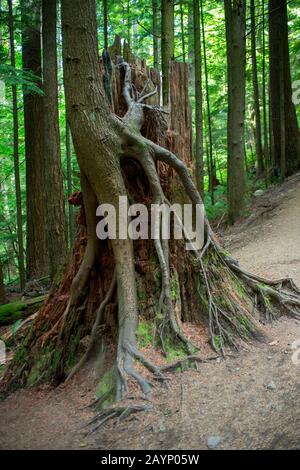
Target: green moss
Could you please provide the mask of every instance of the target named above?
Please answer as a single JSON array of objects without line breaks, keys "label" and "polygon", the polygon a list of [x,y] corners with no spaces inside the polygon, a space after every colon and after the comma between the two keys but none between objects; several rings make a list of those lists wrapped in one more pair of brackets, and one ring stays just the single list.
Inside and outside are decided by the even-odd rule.
[{"label": "green moss", "polygon": [[51,369],[51,361],[53,354],[54,351],[50,351],[49,348],[46,348],[46,352],[39,358],[31,369],[28,377],[26,385],[29,387],[34,387],[32,386],[36,385],[42,381],[42,380],[46,380],[46,376],[49,377]]},{"label": "green moss", "polygon": [[179,296],[180,292],[180,288],[178,280],[178,277],[175,275],[174,274],[171,278],[170,285],[172,300],[175,301],[176,301]]},{"label": "green moss", "polygon": [[27,309],[27,304],[23,302],[14,302],[16,303],[12,303],[0,306],[0,325],[3,325],[9,322],[14,322],[23,317],[23,313],[22,312]]},{"label": "green moss", "polygon": [[115,400],[116,383],[117,375],[117,371],[115,366],[113,366],[105,373],[98,385],[96,391],[96,398],[101,400],[101,408],[105,408],[111,405]]},{"label": "green moss", "polygon": [[153,338],[152,325],[149,323],[144,322],[140,321],[137,328],[136,333],[138,347],[142,348],[146,347],[151,344],[152,344]]},{"label": "green moss", "polygon": [[218,335],[215,335],[213,339],[213,342],[216,349],[221,350],[221,349],[224,345],[224,341],[222,337]]},{"label": "green moss", "polygon": [[165,350],[167,354],[167,361],[170,362],[183,359],[186,357],[186,351],[183,345],[175,345],[173,340],[171,338],[167,338],[164,344]]}]

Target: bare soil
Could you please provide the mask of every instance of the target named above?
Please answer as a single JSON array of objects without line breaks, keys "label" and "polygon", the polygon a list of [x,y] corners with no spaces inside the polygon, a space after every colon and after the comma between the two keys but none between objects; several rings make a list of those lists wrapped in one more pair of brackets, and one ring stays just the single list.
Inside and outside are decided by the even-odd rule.
[{"label": "bare soil", "polygon": [[[154,411],[133,415],[118,423],[110,422],[93,434],[85,436],[87,429],[81,429],[95,415],[88,406],[93,400],[97,379],[92,365],[87,365],[69,384],[53,389],[45,386],[30,390],[20,390],[0,403],[0,449],[138,449],[207,449],[208,436],[219,436],[221,440],[218,449],[300,449],[300,359],[298,365],[293,347],[295,341],[300,340],[300,322],[293,319],[283,318],[266,327],[267,340],[262,343],[252,343],[237,355],[233,355],[224,360],[219,359],[200,364],[197,370],[190,370],[172,375],[168,390],[159,386],[153,392]],[[249,217],[222,235],[226,245],[242,266],[257,273],[273,277],[292,276],[300,287],[300,175],[296,175],[285,183],[269,190],[254,202]]]}]

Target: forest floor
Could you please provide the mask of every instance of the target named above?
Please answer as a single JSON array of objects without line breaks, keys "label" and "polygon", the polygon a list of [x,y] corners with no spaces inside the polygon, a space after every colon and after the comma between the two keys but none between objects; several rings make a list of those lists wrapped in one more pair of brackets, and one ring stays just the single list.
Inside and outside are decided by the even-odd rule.
[{"label": "forest floor", "polygon": [[[267,341],[260,343],[252,343],[237,355],[200,364],[198,370],[190,370],[173,375],[168,389],[156,388],[153,395],[155,406],[153,411],[132,416],[119,423],[110,422],[104,427],[86,438],[82,427],[95,413],[85,406],[92,402],[97,381],[89,364],[68,385],[52,389],[46,386],[16,392],[0,404],[0,449],[129,449],[207,449],[208,437],[217,436],[219,441],[218,449],[300,449],[300,360],[298,366],[292,359],[294,341],[300,341],[300,322],[293,319],[282,318],[272,324],[266,325]],[[247,217],[234,227],[222,234],[225,244],[242,266],[254,272],[272,277],[292,276],[300,287],[300,174],[283,184],[271,188],[262,196],[254,200]]]}]

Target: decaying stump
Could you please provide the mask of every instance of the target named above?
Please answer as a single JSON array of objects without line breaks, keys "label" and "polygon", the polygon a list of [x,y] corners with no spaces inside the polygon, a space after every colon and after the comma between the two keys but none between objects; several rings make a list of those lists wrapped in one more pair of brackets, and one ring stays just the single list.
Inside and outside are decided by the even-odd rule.
[{"label": "decaying stump", "polygon": [[[120,191],[113,180],[107,194],[99,185],[104,171],[107,180],[114,170],[122,192],[126,191],[132,203],[137,202],[147,204],[189,199],[194,206],[203,203],[191,176],[192,158],[191,117],[187,91],[188,83],[187,65],[171,63],[170,109],[161,109],[156,92],[158,74],[139,61],[130,65],[120,57],[120,44],[116,42],[113,67],[105,56],[100,66],[101,74],[89,75],[87,87],[93,82],[92,102],[100,102],[109,114],[109,105],[102,100],[103,84],[110,107],[118,117],[108,116],[106,120],[98,120],[104,125],[111,124],[113,137],[105,135],[97,139],[98,127],[92,136],[98,152],[95,158],[105,158],[110,153],[120,166],[110,167],[106,161],[95,160],[93,153],[88,153],[95,166],[90,172],[78,137],[86,139],[92,126],[90,119],[82,136],[82,126],[86,125],[86,113],[78,114],[77,105],[72,108],[77,157],[81,168],[82,193],[77,193],[71,202],[81,206],[78,221],[80,228],[69,267],[62,280],[58,280],[6,374],[3,382],[6,390],[50,380],[59,382],[73,376],[102,344],[101,355],[106,348],[106,373],[102,376],[99,388],[98,404],[106,405],[114,399],[120,399],[129,392],[132,381],[136,382],[146,396],[151,391],[151,379],[165,382],[164,370],[147,359],[136,342],[137,324],[150,325],[154,333],[151,341],[168,356],[170,350],[181,351],[193,358],[197,347],[185,331],[185,322],[203,325],[213,348],[219,354],[225,354],[227,346],[238,348],[240,341],[259,336],[261,329],[260,318],[272,318],[285,312],[300,317],[300,292],[291,280],[268,281],[246,272],[225,252],[205,219],[205,245],[202,250],[185,251],[184,240],[137,240],[132,246],[111,241],[100,242],[96,237],[96,207],[106,197],[112,198]],[[82,74],[87,61],[85,50],[92,50],[95,45],[89,43],[91,36],[85,34],[86,28],[80,28],[82,37],[73,39]],[[79,90],[68,80],[74,72],[71,65],[66,74],[66,80],[73,92]],[[83,338],[90,336],[84,353],[77,357]],[[146,377],[133,366],[138,362],[151,374]],[[131,259],[134,259],[134,279],[130,279]],[[84,103],[85,88],[81,87],[80,92]],[[65,35],[72,34],[72,29],[68,28]],[[105,413],[100,419],[108,418]]]}]

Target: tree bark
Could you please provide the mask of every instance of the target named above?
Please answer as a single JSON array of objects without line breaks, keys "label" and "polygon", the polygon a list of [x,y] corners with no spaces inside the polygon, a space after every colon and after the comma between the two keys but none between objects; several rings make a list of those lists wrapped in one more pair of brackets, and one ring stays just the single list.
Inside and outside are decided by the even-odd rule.
[{"label": "tree bark", "polygon": [[273,156],[275,172],[275,176],[280,176],[283,178],[292,174],[299,168],[300,162],[300,141],[298,125],[295,107],[292,101],[291,75],[289,54],[288,31],[287,4],[285,0],[269,0],[269,44],[270,66],[270,92],[271,116],[273,147]]},{"label": "tree bark", "polygon": [[152,5],[153,25],[153,65],[156,70],[159,70],[159,55],[158,34],[158,0],[152,0]]},{"label": "tree bark", "polygon": [[184,21],[184,17],[183,2],[184,1],[180,0],[180,16],[181,34],[182,53],[182,59],[184,63],[186,60],[186,47],[185,38]]},{"label": "tree bark", "polygon": [[251,0],[250,6],[251,26],[251,48],[252,70],[253,96],[254,101],[255,123],[255,142],[256,148],[257,172],[257,177],[262,178],[264,171],[263,153],[262,142],[261,123],[260,106],[260,97],[258,81],[257,61],[256,50],[256,32],[255,9],[255,0]]},{"label": "tree bark", "polygon": [[104,28],[104,49],[107,50],[108,48],[108,0],[103,0],[103,10]]},{"label": "tree bark", "polygon": [[162,0],[161,5],[161,19],[162,23],[161,38],[161,50],[162,72],[162,87],[163,105],[166,106],[169,104],[169,62],[173,59],[174,55],[174,0]]},{"label": "tree bark", "polygon": [[262,94],[263,116],[264,142],[264,160],[266,168],[266,181],[268,182],[269,178],[270,158],[269,132],[268,128],[268,124],[267,97],[266,71],[266,43],[265,20],[265,0],[262,0],[262,16],[263,14],[262,21]]},{"label": "tree bark", "polygon": [[[24,108],[25,147],[26,161],[26,190],[27,212],[27,247],[26,251],[27,259],[27,275],[28,279],[37,279],[49,274],[49,262],[47,238],[46,213],[45,182],[44,141],[43,110],[43,96],[35,93],[26,93],[23,98]],[[42,88],[41,43],[41,36],[40,32],[41,24],[41,1],[22,0],[21,4],[22,18],[22,56],[23,68],[41,79],[39,84]]]},{"label": "tree bark", "polygon": [[246,4],[245,0],[225,0],[226,37],[227,47],[228,87],[228,207],[228,215],[230,223],[234,223],[242,214],[244,206],[245,184],[245,172],[244,133],[245,97],[246,73],[246,41],[245,30],[246,20],[245,16],[246,10]]},{"label": "tree bark", "polygon": [[211,201],[214,205],[214,188],[217,180],[215,164],[213,154],[212,124],[211,115],[210,99],[208,79],[208,71],[207,60],[206,45],[205,28],[204,19],[203,0],[200,0],[201,21],[203,44],[203,52],[205,75],[206,101],[207,105],[207,115],[208,137],[208,158],[209,188],[211,196]]},{"label": "tree bark", "polygon": [[202,81],[202,69],[201,62],[202,62],[201,49],[200,14],[200,7],[199,0],[193,0],[194,42],[194,55],[195,63],[194,61],[195,79],[195,117],[196,139],[196,151],[195,156],[196,178],[197,188],[202,197],[204,193],[204,173],[203,150],[203,112],[202,108],[203,104]]},{"label": "tree bark", "polygon": [[[72,173],[72,159],[71,140],[71,136],[69,124],[66,119],[66,149],[67,171],[67,179],[68,197],[70,198],[73,192]],[[75,240],[76,223],[73,205],[69,203],[69,215],[68,213],[69,219],[69,238],[70,246],[73,247]]]},{"label": "tree bark", "polygon": [[66,262],[67,254],[66,219],[65,220],[64,197],[63,178],[61,164],[58,99],[57,64],[56,31],[56,0],[43,0],[42,8],[43,14],[43,79],[44,101],[44,148],[46,187],[47,227],[48,242],[50,269],[50,274],[53,279],[59,268]]},{"label": "tree bark", "polygon": [[[22,203],[20,178],[19,161],[19,129],[18,106],[18,99],[17,86],[13,84],[12,89],[13,111],[13,126],[14,166],[15,188],[16,199],[17,219],[18,254],[18,262],[20,285],[21,289],[24,289],[26,281],[26,276],[24,254],[23,229]],[[12,0],[8,0],[9,20],[9,38],[11,62],[11,67],[16,68],[15,45],[14,26],[14,22]]]}]

